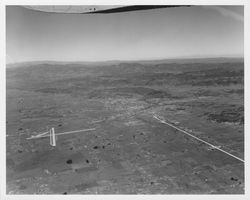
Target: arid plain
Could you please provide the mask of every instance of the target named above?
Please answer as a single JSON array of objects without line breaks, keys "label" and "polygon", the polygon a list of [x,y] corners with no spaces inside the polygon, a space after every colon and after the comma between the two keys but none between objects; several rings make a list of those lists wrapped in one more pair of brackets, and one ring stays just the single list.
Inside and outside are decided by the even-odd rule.
[{"label": "arid plain", "polygon": [[[83,63],[59,63],[55,62],[27,63],[7,67],[6,72],[7,87],[6,102],[6,131],[7,194],[244,194],[244,163],[197,140],[155,119],[156,116],[175,126],[240,158],[244,159],[244,63],[242,59],[221,59],[174,60],[125,62]],[[58,136],[56,147],[49,146],[49,138],[27,140],[28,137],[47,131],[51,126],[58,133],[82,129],[96,128],[91,131]]]}]

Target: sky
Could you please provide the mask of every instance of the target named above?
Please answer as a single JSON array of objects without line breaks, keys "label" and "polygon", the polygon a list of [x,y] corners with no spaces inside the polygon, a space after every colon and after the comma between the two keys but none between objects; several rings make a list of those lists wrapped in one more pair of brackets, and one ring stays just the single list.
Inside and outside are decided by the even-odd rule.
[{"label": "sky", "polygon": [[119,60],[142,60],[195,57],[240,57],[244,56],[244,10],[243,6],[201,6],[170,8],[165,8],[121,13],[103,14],[60,14],[40,12],[17,6],[6,6],[6,53],[7,63],[30,61],[41,61],[45,60],[58,61],[96,61]]}]

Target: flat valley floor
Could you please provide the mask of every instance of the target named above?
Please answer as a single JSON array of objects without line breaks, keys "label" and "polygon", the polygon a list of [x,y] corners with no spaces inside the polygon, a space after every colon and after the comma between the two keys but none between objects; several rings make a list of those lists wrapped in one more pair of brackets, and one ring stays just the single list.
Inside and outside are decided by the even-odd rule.
[{"label": "flat valley floor", "polygon": [[[7,87],[6,112],[6,138],[7,194],[163,194],[244,194],[244,163],[188,136],[175,129],[156,120],[153,116],[157,116],[162,119],[236,156],[244,159],[244,63],[240,61],[230,61],[210,62],[202,61],[196,62],[157,63],[152,62],[138,63],[99,64],[93,65],[71,63],[35,64],[29,64],[17,67],[7,67],[6,72]],[[49,137],[39,139],[29,140],[25,138],[47,131],[52,126],[57,133],[82,129],[96,128],[92,131],[58,136],[56,148],[49,145]]]}]

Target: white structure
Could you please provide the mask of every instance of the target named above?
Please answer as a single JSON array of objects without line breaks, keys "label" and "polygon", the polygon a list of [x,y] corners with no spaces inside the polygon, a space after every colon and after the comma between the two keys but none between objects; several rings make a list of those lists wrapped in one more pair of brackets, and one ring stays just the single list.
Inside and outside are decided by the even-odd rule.
[{"label": "white structure", "polygon": [[52,128],[49,130],[50,138],[50,145],[52,146],[56,146],[56,138],[54,128]]}]

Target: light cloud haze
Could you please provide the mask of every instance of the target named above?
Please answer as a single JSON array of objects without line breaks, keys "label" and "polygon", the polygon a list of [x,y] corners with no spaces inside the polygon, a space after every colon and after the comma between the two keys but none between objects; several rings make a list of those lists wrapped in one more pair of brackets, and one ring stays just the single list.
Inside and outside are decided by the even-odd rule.
[{"label": "light cloud haze", "polygon": [[244,39],[243,6],[199,6],[176,8],[167,8],[120,13],[104,14],[59,14],[40,12],[17,6],[7,6],[6,11],[6,35],[7,57],[7,62],[15,62],[45,60],[68,61],[92,61],[115,60],[162,59],[176,57],[197,57],[230,56],[243,56],[244,52]]}]

